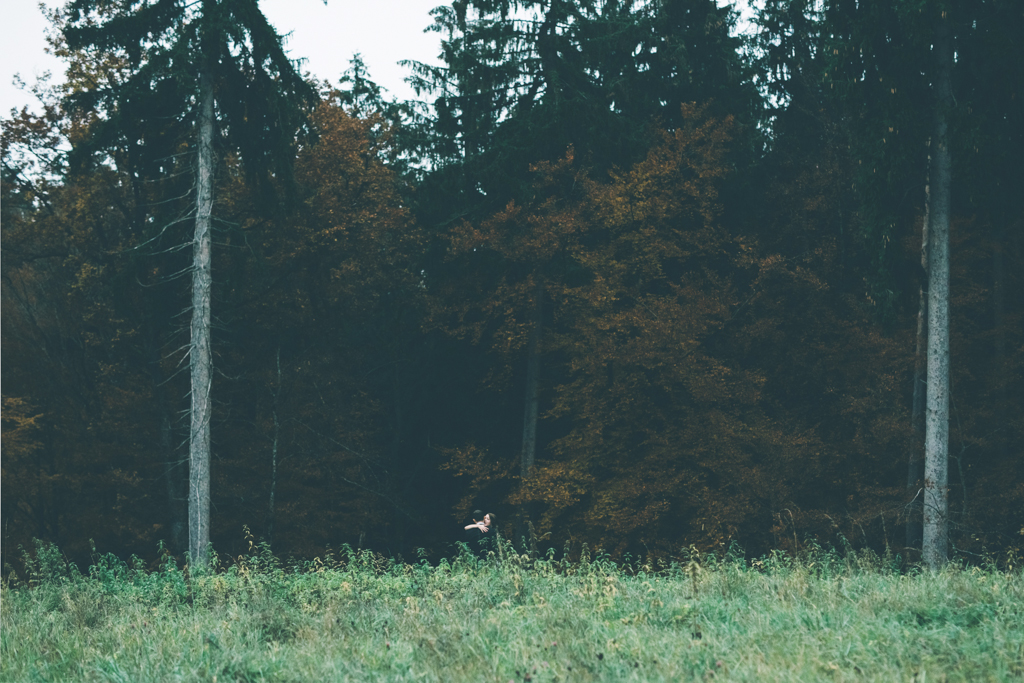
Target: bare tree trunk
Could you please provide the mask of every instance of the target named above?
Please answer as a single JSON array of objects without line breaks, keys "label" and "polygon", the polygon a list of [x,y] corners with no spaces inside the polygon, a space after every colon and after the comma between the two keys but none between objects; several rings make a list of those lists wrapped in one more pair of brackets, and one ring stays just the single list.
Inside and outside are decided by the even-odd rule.
[{"label": "bare tree trunk", "polygon": [[211,350],[211,300],[212,278],[211,249],[211,226],[214,164],[213,145],[214,114],[213,87],[209,73],[204,70],[200,76],[197,212],[194,241],[190,354],[191,392],[189,457],[189,549],[192,565],[202,566],[208,562],[207,551],[210,538],[210,476],[212,355]]},{"label": "bare tree trunk", "polygon": [[278,347],[276,355],[276,372],[277,378],[276,387],[273,394],[273,405],[272,409],[273,429],[271,456],[271,463],[272,467],[266,529],[267,542],[273,545],[273,534],[275,519],[275,499],[278,463],[278,455],[280,431],[280,424],[278,410],[281,387],[280,347]]},{"label": "bare tree trunk", "polygon": [[[908,501],[915,501],[921,489],[924,461],[920,450],[923,440],[925,417],[926,380],[928,312],[928,296],[926,286],[921,286],[919,296],[919,306],[917,326],[913,395],[911,422],[914,439],[912,449],[908,459],[907,482]],[[916,548],[922,541],[922,522],[915,504],[908,510],[905,528],[906,536],[905,543],[907,548]]]},{"label": "bare tree trunk", "polygon": [[[929,218],[930,186],[926,185],[925,192],[926,198],[925,211],[922,230],[921,266],[924,279],[919,289],[919,308],[917,322],[911,424],[914,436],[914,442],[908,461],[907,486],[909,501],[915,501],[921,489],[924,462],[923,455],[918,449],[922,447],[925,428],[926,373],[928,334],[928,294],[927,281],[929,270],[928,252],[929,246]],[[917,506],[913,505],[908,509],[905,530],[905,548],[916,548],[922,541],[922,523],[917,513]],[[929,166],[929,180],[931,171]]]},{"label": "bare tree trunk", "polygon": [[947,113],[952,104],[950,73],[953,55],[948,16],[944,11],[937,21],[934,50],[936,69],[934,85],[936,98],[933,124],[934,128],[929,200],[929,258],[927,392],[925,456],[924,516],[922,554],[926,566],[934,572],[947,562],[948,540],[948,457],[949,405],[949,244],[951,164],[948,134]]}]

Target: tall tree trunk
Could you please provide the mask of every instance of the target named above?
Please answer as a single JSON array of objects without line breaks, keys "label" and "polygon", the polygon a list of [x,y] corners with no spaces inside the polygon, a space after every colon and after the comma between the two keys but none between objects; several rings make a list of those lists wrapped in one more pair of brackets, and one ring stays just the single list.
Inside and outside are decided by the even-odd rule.
[{"label": "tall tree trunk", "polygon": [[[916,339],[913,396],[911,422],[914,439],[910,455],[908,459],[907,482],[908,504],[913,503],[921,490],[921,482],[924,462],[920,449],[923,441],[925,417],[927,345],[928,313],[928,296],[926,287],[922,286],[919,293],[919,306]],[[916,548],[922,541],[922,522],[915,504],[907,512],[905,530],[906,534],[905,542],[906,548]]]},{"label": "tall tree trunk", "polygon": [[211,249],[211,217],[212,213],[214,160],[213,150],[214,104],[212,79],[205,69],[200,76],[199,129],[197,193],[197,214],[195,227],[192,284],[192,309],[190,351],[191,389],[189,460],[189,547],[191,562],[197,566],[206,565],[210,536],[210,475],[212,358],[211,353],[211,300],[212,278]]},{"label": "tall tree trunk", "polygon": [[[910,504],[916,500],[921,488],[924,465],[923,454],[918,450],[922,447],[925,428],[926,375],[928,332],[928,290],[927,286],[929,269],[928,253],[929,245],[929,216],[930,186],[926,184],[925,190],[926,200],[922,232],[921,262],[923,278],[919,291],[919,307],[917,321],[911,424],[914,437],[913,445],[908,460],[907,487]],[[917,505],[911,505],[907,512],[905,531],[905,548],[917,548],[922,541],[922,522],[917,513]],[[929,159],[929,182],[931,172]]]},{"label": "tall tree trunk", "polygon": [[947,115],[952,103],[950,74],[953,58],[949,19],[944,10],[937,20],[934,49],[936,69],[934,87],[936,96],[933,125],[933,143],[929,199],[929,261],[927,391],[925,457],[924,514],[922,554],[926,566],[933,571],[941,568],[947,561],[948,539],[948,495],[949,367],[949,242],[951,167]]}]

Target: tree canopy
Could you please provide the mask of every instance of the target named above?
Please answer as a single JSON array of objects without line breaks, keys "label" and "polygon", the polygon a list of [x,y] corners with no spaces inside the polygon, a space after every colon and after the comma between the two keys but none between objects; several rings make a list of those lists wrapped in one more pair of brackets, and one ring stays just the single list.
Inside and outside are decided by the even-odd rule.
[{"label": "tree canopy", "polygon": [[310,558],[345,543],[408,558],[420,547],[436,558],[450,552],[473,508],[495,513],[504,533],[525,551],[586,545],[618,556],[723,549],[735,541],[754,554],[818,543],[853,543],[919,560],[920,539],[904,532],[920,522],[924,436],[913,408],[923,360],[917,322],[930,275],[921,242],[928,222],[935,111],[949,123],[950,183],[948,531],[952,549],[969,557],[1022,550],[1024,424],[1024,226],[1015,196],[1024,182],[1019,35],[1024,18],[1011,0],[942,3],[956,56],[949,71],[951,101],[937,99],[932,3],[767,1],[748,25],[713,0],[457,0],[434,10],[432,29],[442,37],[441,66],[409,64],[420,104],[389,102],[358,59],[336,87],[302,81],[254,0],[72,2],[56,15],[55,51],[67,62],[68,81],[37,114],[21,111],[3,120],[2,210],[3,560],[36,537],[56,542],[74,559],[100,549],[152,558],[160,543],[175,556],[189,550],[190,424],[191,290],[203,106],[212,112],[209,187],[212,400],[209,405],[210,540],[218,553],[241,550],[247,528],[285,554]]}]

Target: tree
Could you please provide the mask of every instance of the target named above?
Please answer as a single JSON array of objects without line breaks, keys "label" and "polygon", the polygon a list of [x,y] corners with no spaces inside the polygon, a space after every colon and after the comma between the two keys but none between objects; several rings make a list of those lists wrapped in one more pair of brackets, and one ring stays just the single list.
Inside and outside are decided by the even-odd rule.
[{"label": "tree", "polygon": [[[528,479],[544,443],[538,436],[544,390],[559,381],[549,373],[551,306],[579,266],[565,255],[574,237],[571,205],[580,199],[572,181],[584,170],[599,179],[618,165],[629,167],[649,147],[658,128],[683,125],[679,105],[684,101],[711,101],[710,108],[752,124],[757,96],[739,53],[740,41],[729,33],[736,17],[731,10],[703,0],[678,0],[665,3],[548,1],[540,2],[460,2],[435,10],[433,30],[443,34],[443,67],[416,66],[417,88],[435,97],[435,111],[425,152],[433,163],[417,203],[421,224],[438,231],[435,256],[427,270],[446,307],[462,317],[451,329],[474,328],[475,339],[493,335],[484,346],[500,351],[501,378],[515,380],[523,415],[517,435],[518,477]],[[738,136],[752,140],[753,125],[745,125]],[[462,298],[467,289],[479,295]],[[521,368],[508,365],[514,357]],[[443,298],[450,291],[459,298]]]},{"label": "tree", "polygon": [[105,4],[94,0],[71,0],[64,34],[72,51],[87,46],[123,53],[131,69],[124,83],[102,84],[72,96],[79,105],[100,109],[106,117],[90,142],[102,146],[117,141],[161,171],[167,147],[192,139],[196,153],[189,366],[191,371],[189,449],[189,554],[195,565],[205,564],[210,535],[209,490],[212,366],[211,336],[212,224],[217,120],[214,107],[218,105],[227,142],[239,152],[252,179],[259,181],[270,167],[286,175],[301,108],[314,96],[311,88],[303,82],[282,49],[281,39],[262,15],[255,0],[202,0],[199,6],[179,0],[160,0],[122,7],[107,16]]},{"label": "tree", "polygon": [[[252,519],[270,520],[265,506],[274,487],[274,548],[290,553],[316,554],[339,541],[398,549],[411,537],[430,538],[437,532],[411,512],[430,498],[420,485],[429,472],[430,454],[424,450],[417,404],[423,378],[429,371],[418,332],[425,311],[422,278],[416,267],[422,238],[401,193],[408,190],[384,160],[390,158],[394,141],[390,127],[379,113],[361,117],[342,105],[342,93],[326,92],[308,119],[311,137],[300,144],[295,165],[296,207],[286,215],[262,212],[250,188],[239,175],[219,186],[221,217],[238,227],[224,234],[223,274],[214,287],[223,331],[218,396],[228,406],[219,415],[220,462],[217,537],[224,538]],[[253,524],[253,533],[269,536],[270,527]],[[272,470],[276,443],[277,474]]]},{"label": "tree", "polygon": [[[720,23],[729,15],[704,2],[534,4],[517,14],[514,3],[464,3],[465,27],[455,29],[464,81],[449,80],[450,139],[437,127],[395,131],[409,111],[386,103],[356,61],[345,93],[324,93],[294,145],[262,157],[235,145],[239,129],[229,116],[227,56],[213,72],[213,212],[216,402],[212,409],[211,536],[219,551],[243,552],[239,529],[246,524],[286,555],[312,557],[345,542],[399,555],[421,545],[441,555],[452,508],[492,507],[508,521],[521,509],[555,548],[585,542],[616,554],[676,555],[681,546],[717,549],[735,539],[750,553],[800,549],[804,540],[898,548],[894,522],[906,516],[905,454],[921,455],[909,418],[915,321],[921,215],[931,227],[938,148],[930,114],[945,112],[949,166],[949,354],[947,546],[979,553],[1021,548],[1024,412],[1018,387],[1024,379],[1024,231],[1013,190],[1022,185],[1021,52],[1013,50],[1024,16],[1011,0],[955,1],[947,17],[957,54],[948,75],[956,103],[940,108],[928,94],[940,71],[927,61],[936,15],[922,4],[768,2],[764,66],[774,95],[763,154],[752,164],[748,112],[729,118],[749,94]],[[68,88],[37,117],[23,111],[3,121],[1,300],[3,311],[3,554],[34,536],[55,541],[78,561],[97,548],[145,557],[186,523],[188,421],[178,419],[177,398],[188,393],[190,331],[180,324],[194,266],[199,82],[155,77],[136,92],[127,85],[173,42],[175,28],[140,49],[55,46],[69,60]],[[86,23],[95,28],[121,17],[128,3],[104,2]],[[410,144],[427,130],[436,163],[417,166]],[[716,101],[671,109],[666,102],[690,92]],[[186,11],[179,27],[199,25],[201,1]],[[493,120],[486,102],[509,105]],[[293,186],[288,212],[275,202]],[[421,231],[413,207],[430,222]]]},{"label": "tree", "polygon": [[[680,128],[663,134],[644,160],[602,182],[591,178],[572,153],[555,162],[535,164],[532,196],[521,204],[515,202],[478,225],[462,224],[453,251],[462,270],[490,274],[495,281],[478,290],[483,296],[464,299],[463,330],[488,338],[503,364],[526,353],[528,400],[532,398],[530,358],[539,335],[544,355],[545,397],[540,411],[549,429],[531,464],[526,438],[517,471],[494,466],[478,448],[457,451],[451,461],[456,471],[473,475],[472,491],[499,494],[501,476],[513,483],[503,489],[509,503],[529,508],[540,535],[557,530],[560,537],[584,540],[612,551],[667,550],[682,528],[691,540],[707,548],[738,532],[749,509],[747,497],[723,497],[705,473],[739,487],[760,486],[750,467],[750,425],[757,421],[757,375],[733,368],[711,348],[735,306],[734,276],[751,265],[749,248],[731,236],[722,224],[719,192],[727,175],[732,119],[716,120],[704,107],[682,106]],[[544,302],[543,325],[538,325],[536,301]],[[499,257],[507,267],[495,272],[491,266]]]},{"label": "tree", "polygon": [[[729,172],[729,144],[734,124],[731,118],[717,119],[704,107],[682,106],[681,126],[665,134],[643,159],[629,169],[613,173],[609,183],[588,183],[584,223],[589,227],[575,255],[585,274],[560,294],[557,315],[564,319],[558,345],[567,367],[565,379],[556,389],[551,414],[569,422],[571,428],[553,442],[547,459],[534,481],[526,484],[522,495],[545,503],[545,529],[555,521],[613,551],[664,550],[671,525],[682,525],[691,541],[705,548],[738,533],[749,507],[744,504],[750,478],[739,475],[750,463],[744,426],[756,420],[757,376],[734,367],[714,351],[715,341],[737,308],[736,276],[749,266],[749,251],[724,228],[719,192]],[[744,492],[727,503],[709,479],[720,477]]]},{"label": "tree", "polygon": [[[514,478],[526,483],[533,476],[538,450],[538,424],[541,412],[540,390],[542,373],[549,371],[542,360],[550,354],[551,302],[558,300],[579,265],[575,260],[576,245],[587,228],[579,223],[575,210],[583,196],[585,175],[571,151],[557,162],[535,164],[533,194],[521,203],[512,200],[501,210],[475,224],[463,220],[451,231],[446,271],[460,274],[457,278],[439,278],[434,287],[437,323],[455,337],[468,337],[493,353],[488,383],[503,388],[514,380],[522,386],[521,420]],[[460,291],[467,279],[476,283],[473,294]],[[461,461],[455,468],[462,473],[472,467]],[[532,516],[524,508],[519,522],[523,524]]]},{"label": "tree", "polygon": [[[949,255],[954,287],[965,288],[950,295],[950,318],[993,338],[992,350],[1005,361],[1000,340],[1009,328],[1003,323],[1005,271],[999,262],[1013,242],[1001,228],[1012,224],[1018,212],[1008,208],[1009,187],[1020,182],[1020,165],[1009,161],[1020,156],[1021,124],[1013,102],[1024,80],[1001,74],[1020,74],[1019,57],[1009,46],[1024,17],[1002,0],[942,4],[870,2],[768,2],[760,18],[767,40],[761,41],[764,68],[781,107],[773,125],[770,157],[777,157],[786,136],[811,142],[816,136],[786,134],[793,121],[805,121],[807,131],[832,130],[829,148],[853,167],[836,185],[852,190],[850,205],[836,204],[837,216],[854,214],[850,255],[848,282],[863,289],[887,335],[911,332],[907,314],[917,313],[917,348],[912,377],[907,383],[912,427],[920,438],[908,451],[905,546],[921,548],[926,422],[929,310],[929,258],[935,220],[952,226],[954,250]],[[992,531],[978,523],[978,479],[993,468],[1006,468],[994,444],[1004,449],[1014,431],[1012,420],[994,420],[993,408],[957,401],[960,412],[953,426],[959,448],[948,453],[960,476],[951,488],[962,487],[963,496],[946,521],[960,531],[956,544],[965,548]],[[977,380],[976,359],[964,350],[975,345],[954,321],[951,342],[956,359],[949,382],[977,400],[988,393]],[[936,53],[935,11],[945,11],[949,34],[956,45],[956,60],[948,64],[950,87],[958,96],[941,106],[936,95],[942,76]],[[947,208],[936,217],[930,213],[944,201],[934,196],[943,150],[951,155],[950,170],[959,179],[947,194]],[[992,283],[983,286],[956,261],[978,263],[975,249],[983,245],[992,250]],[[943,110],[948,132],[947,145],[938,149],[935,111]],[[1003,386],[1013,367],[993,358],[990,367],[997,365],[1005,370],[986,384]],[[976,501],[968,534],[968,490]],[[977,306],[986,306],[993,318],[978,318]],[[992,297],[983,297],[978,287],[991,288]],[[842,220],[828,219],[823,225],[843,224]]]},{"label": "tree", "polygon": [[948,540],[948,488],[950,372],[949,367],[949,289],[950,257],[949,239],[951,192],[951,164],[948,116],[953,103],[951,84],[951,72],[953,64],[953,45],[948,10],[942,6],[936,19],[933,58],[935,63],[933,88],[935,93],[927,215],[928,221],[927,231],[928,299],[927,317],[928,337],[926,421],[925,425],[924,524],[922,555],[927,566],[935,572],[947,562]]},{"label": "tree", "polygon": [[148,341],[161,332],[149,316],[165,305],[157,289],[136,286],[164,265],[158,261],[141,268],[142,260],[132,252],[133,236],[129,227],[132,201],[123,172],[105,166],[83,175],[70,173],[62,162],[47,163],[43,170],[22,167],[22,158],[58,159],[74,124],[55,103],[37,120],[23,111],[15,121],[4,121],[3,244],[3,381],[6,394],[25,398],[43,414],[36,423],[39,451],[18,467],[15,449],[6,469],[5,484],[21,491],[4,537],[29,541],[32,536],[53,538],[74,555],[88,554],[87,540],[137,551],[150,548],[169,527],[172,502],[155,495],[146,482],[161,480],[157,425],[164,417],[158,397],[160,369],[149,366]]},{"label": "tree", "polygon": [[[741,40],[730,34],[737,15],[709,0],[673,0],[655,3],[628,1],[531,0],[527,2],[459,0],[434,10],[435,24],[429,29],[442,34],[442,67],[414,64],[414,83],[419,93],[433,97],[435,114],[425,132],[426,144],[420,152],[432,161],[433,171],[424,179],[436,201],[421,204],[421,213],[428,222],[445,221],[468,210],[484,215],[497,211],[511,199],[520,199],[530,186],[529,165],[561,158],[569,147],[599,175],[615,165],[631,165],[652,142],[651,130],[678,125],[681,102],[712,102],[716,112],[735,116],[744,126],[753,123],[758,100],[749,71],[740,55]],[[752,124],[742,133],[751,134]]]}]

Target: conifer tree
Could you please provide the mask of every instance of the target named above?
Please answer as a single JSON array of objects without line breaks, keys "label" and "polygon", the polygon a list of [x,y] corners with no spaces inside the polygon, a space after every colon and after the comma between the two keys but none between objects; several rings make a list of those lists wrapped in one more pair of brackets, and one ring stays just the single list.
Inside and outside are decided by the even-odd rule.
[{"label": "conifer tree", "polygon": [[[552,380],[544,361],[552,292],[563,285],[565,265],[554,253],[529,253],[531,242],[545,239],[545,219],[533,214],[536,208],[546,217],[552,209],[540,197],[530,172],[573,156],[601,179],[615,166],[628,167],[652,144],[659,126],[682,126],[681,103],[713,101],[712,109],[749,125],[758,98],[739,52],[740,40],[730,34],[736,14],[708,0],[668,0],[664,2],[552,0],[458,0],[435,10],[433,30],[442,34],[442,67],[415,66],[415,86],[436,98],[425,149],[435,169],[426,177],[418,212],[427,229],[434,225],[463,245],[474,228],[500,237],[489,242],[490,253],[467,255],[473,263],[492,258],[481,282],[451,288],[480,292],[476,310],[492,310],[491,320],[501,329],[511,326],[510,344],[495,340],[522,353],[524,392],[519,475],[529,479],[538,451],[539,397]],[[458,259],[437,259],[434,282],[466,282],[472,269],[451,270]],[[494,302],[513,293],[515,304],[499,311]],[[739,137],[749,138],[753,126],[741,124]]]},{"label": "conifer tree", "polygon": [[259,10],[256,0],[153,0],[110,4],[96,0],[70,0],[65,35],[70,49],[93,47],[123,56],[130,70],[123,82],[100,84],[71,96],[77,105],[99,111],[104,120],[89,141],[97,149],[122,144],[155,175],[161,175],[180,143],[195,150],[194,218],[189,363],[191,369],[189,459],[189,554],[195,564],[205,564],[210,535],[209,485],[212,369],[211,324],[213,186],[216,169],[215,149],[222,135],[226,150],[238,151],[251,179],[260,183],[271,169],[287,179],[294,138],[305,103],[313,99],[313,91],[300,77],[282,49],[282,40]]}]

